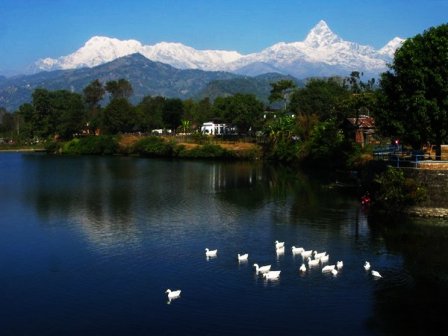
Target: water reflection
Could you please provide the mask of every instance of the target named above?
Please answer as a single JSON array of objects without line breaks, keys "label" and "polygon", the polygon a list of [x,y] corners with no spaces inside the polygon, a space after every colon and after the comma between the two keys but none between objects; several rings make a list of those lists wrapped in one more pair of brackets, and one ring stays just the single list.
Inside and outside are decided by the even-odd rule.
[{"label": "water reflection", "polygon": [[[296,317],[301,316],[306,323],[302,334],[328,334],[330,324],[343,334],[369,335],[425,333],[427,324],[441,328],[447,295],[448,269],[448,230],[444,222],[397,219],[369,218],[361,210],[355,198],[328,187],[325,179],[304,174],[287,168],[248,163],[186,162],[124,158],[24,156],[18,172],[8,171],[14,182],[0,181],[1,185],[15,197],[16,206],[25,216],[6,208],[6,216],[14,219],[11,225],[2,225],[0,258],[6,266],[0,281],[6,291],[4,302],[18,302],[7,316],[39,321],[18,332],[9,334],[36,334],[47,329],[48,316],[35,307],[51,302],[51,312],[62,312],[53,319],[61,332],[52,334],[66,334],[69,328],[76,334],[93,325],[79,324],[93,316],[110,335],[130,332],[136,334],[163,334],[174,316],[182,322],[168,334],[179,334],[188,329],[190,334],[207,335],[217,324],[227,327],[216,335],[269,335],[279,324],[283,328],[279,334],[292,335],[297,333]],[[292,244],[308,250],[327,251],[331,256],[328,265],[342,259],[345,265],[336,276],[321,273],[322,264],[299,273],[302,262],[308,264],[302,255],[292,255]],[[251,267],[253,262],[273,266],[271,270],[282,270],[279,281],[267,281]],[[185,297],[171,307],[166,307],[163,292],[168,286],[185,289]],[[367,259],[384,276],[377,281],[361,267]],[[204,260],[204,250],[206,246],[219,249],[219,258]],[[251,264],[237,262],[237,253],[250,253]],[[273,243],[277,239],[286,242],[286,248],[277,254]],[[196,329],[197,316],[206,316],[200,330]],[[12,197],[0,196],[4,204],[13,205]],[[123,329],[106,328],[119,322]],[[262,315],[270,316],[254,326]],[[322,315],[329,324],[322,325]],[[99,327],[91,332],[101,334]],[[23,226],[28,220],[33,221],[31,225]]]},{"label": "water reflection", "polygon": [[[272,215],[276,220],[288,223],[312,216],[322,204],[318,204],[315,184],[305,176],[287,169],[281,169],[247,162],[226,164],[203,162],[167,162],[160,160],[142,160],[131,158],[104,158],[98,157],[80,158],[74,157],[26,156],[27,165],[23,172],[23,179],[28,183],[24,201],[33,205],[39,216],[45,219],[45,225],[67,225],[67,223],[52,221],[51,217],[57,215],[66,215],[77,222],[83,229],[92,242],[108,244],[121,239],[137,243],[139,234],[138,222],[145,222],[146,218],[139,218],[141,211],[137,210],[143,206],[151,215],[151,219],[162,222],[166,213],[170,213],[170,220],[182,221],[189,210],[199,208],[204,194],[214,195],[219,200],[228,204],[225,220],[230,223],[236,220],[236,211],[232,208],[259,209],[269,203],[274,204]],[[189,214],[188,218],[193,221],[204,214]]]},{"label": "water reflection", "polygon": [[430,330],[442,332],[445,328],[445,320],[440,318],[440,312],[446,310],[448,297],[448,246],[446,242],[448,238],[448,223],[444,220],[409,218],[371,218],[370,222],[373,230],[382,236],[387,250],[391,253],[401,255],[403,262],[401,268],[385,268],[381,273],[384,278],[378,279],[375,291],[375,314],[371,323],[381,330],[394,335],[428,334]]}]

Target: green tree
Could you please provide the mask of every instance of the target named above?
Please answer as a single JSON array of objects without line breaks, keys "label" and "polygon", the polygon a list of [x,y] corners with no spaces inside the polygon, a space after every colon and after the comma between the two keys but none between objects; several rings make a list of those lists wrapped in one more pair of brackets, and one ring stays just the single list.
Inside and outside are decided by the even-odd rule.
[{"label": "green tree", "polygon": [[[431,28],[407,40],[403,44],[396,52],[393,62],[390,66],[390,70],[382,74],[380,86],[382,94],[381,99],[382,107],[376,115],[376,123],[385,135],[401,137],[402,141],[411,145],[416,148],[427,142],[439,145],[448,140],[448,23],[440,26]],[[440,148],[436,155],[440,159]]]},{"label": "green tree", "polygon": [[267,152],[267,156],[271,159],[287,162],[297,160],[297,157],[299,145],[295,138],[296,134],[296,122],[292,116],[286,115],[281,115],[268,121],[265,126],[265,132],[268,136]]},{"label": "green tree", "polygon": [[310,159],[315,164],[328,167],[342,165],[345,163],[347,158],[344,149],[344,136],[338,125],[334,119],[330,119],[318,123],[314,126],[309,139],[302,148],[301,159]]},{"label": "green tree", "polygon": [[86,115],[84,106],[81,95],[79,94],[63,90],[52,92],[52,105],[57,119],[57,123],[55,126],[55,132],[63,139],[71,139],[75,133],[79,133],[86,124]]},{"label": "green tree", "polygon": [[100,102],[103,98],[106,91],[105,90],[101,82],[97,79],[96,79],[83,89],[83,97],[90,111],[91,110],[95,108],[98,108]]},{"label": "green tree", "polygon": [[106,82],[105,88],[107,92],[111,95],[111,100],[116,99],[122,98],[124,99],[128,99],[132,96],[133,92],[133,89],[131,83],[125,79],[119,79],[118,81],[114,80]]},{"label": "green tree", "polygon": [[115,134],[123,132],[130,132],[134,130],[136,119],[135,108],[124,98],[116,98],[111,101],[106,107],[104,111],[102,124],[104,133],[109,134]]},{"label": "green tree", "polygon": [[235,125],[240,133],[245,134],[250,130],[254,131],[258,127],[261,122],[264,108],[263,104],[253,95],[247,94],[238,94],[228,97],[218,97],[215,101],[213,107],[214,115],[221,117],[226,122]]},{"label": "green tree", "polygon": [[150,131],[154,129],[159,129],[164,127],[162,115],[163,117],[165,102],[166,98],[159,96],[153,97],[149,96],[145,96],[142,100],[136,107],[136,111],[138,123],[138,128],[143,131]]},{"label": "green tree", "polygon": [[89,128],[93,131],[96,129],[101,127],[100,122],[101,124],[101,109],[100,102],[103,98],[106,91],[105,90],[101,82],[97,79],[93,81],[83,89],[83,99],[87,106],[88,110],[88,122]]},{"label": "green tree", "polygon": [[204,122],[211,120],[213,118],[212,105],[209,98],[207,97],[199,101],[195,101],[190,99],[183,101],[184,117],[192,122],[192,126],[200,126]]},{"label": "green tree", "polygon": [[289,107],[290,111],[297,115],[303,114],[308,115],[316,114],[322,122],[337,115],[337,108],[341,101],[347,98],[349,94],[347,90],[341,82],[341,81],[336,78],[331,78],[329,79],[312,79],[308,81],[305,87],[297,90],[292,95]]},{"label": "green tree", "polygon": [[375,82],[376,82],[375,78],[372,78],[366,82],[365,82],[360,78],[364,75],[363,72],[356,71],[352,71],[350,75],[344,79],[343,84],[350,92],[354,94],[358,94],[366,92],[370,92],[374,91],[375,87]]},{"label": "green tree", "polygon": [[34,135],[38,137],[44,138],[48,138],[56,133],[57,116],[51,102],[51,92],[45,89],[41,89],[39,88],[34,91],[32,95],[33,114],[30,121],[32,125]]},{"label": "green tree", "polygon": [[26,103],[21,105],[16,113],[19,124],[20,123],[19,127],[20,137],[24,139],[31,139],[36,136],[34,126],[33,128],[33,123],[35,111],[33,105],[28,103]]},{"label": "green tree", "polygon": [[80,94],[62,90],[51,91],[44,89],[36,89],[32,95],[32,104],[24,104],[19,109],[18,114],[23,122],[21,126],[21,132],[29,137],[37,137],[45,139],[56,136],[66,139],[70,138],[76,133],[80,132],[85,125],[86,119],[86,112],[82,98]]},{"label": "green tree", "polygon": [[284,103],[284,110],[286,110],[287,105],[289,96],[293,91],[296,87],[296,85],[293,80],[280,80],[274,83],[271,83],[271,89],[269,98],[269,102],[272,103],[278,101],[283,101]]},{"label": "green tree", "polygon": [[17,113],[8,113],[5,108],[0,108],[0,135],[2,135],[9,138],[16,138],[18,137],[19,127],[19,122],[18,117],[19,117]]},{"label": "green tree", "polygon": [[192,123],[188,120],[183,119],[181,122],[182,132],[185,134],[189,132],[190,132],[191,124]]},{"label": "green tree", "polygon": [[181,124],[181,120],[184,113],[182,100],[175,98],[165,100],[164,108],[162,117],[164,124],[166,128],[176,130]]},{"label": "green tree", "polygon": [[417,204],[426,199],[426,191],[422,186],[418,185],[414,179],[405,177],[403,170],[397,169],[389,166],[386,171],[376,177],[374,181],[373,189],[373,205],[375,209],[379,209],[388,213],[395,213],[400,212],[407,207]]}]

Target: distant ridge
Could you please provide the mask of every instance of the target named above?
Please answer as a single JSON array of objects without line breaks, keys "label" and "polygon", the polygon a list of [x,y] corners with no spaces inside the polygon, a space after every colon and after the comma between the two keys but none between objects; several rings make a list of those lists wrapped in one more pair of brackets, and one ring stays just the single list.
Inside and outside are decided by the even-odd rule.
[{"label": "distant ridge", "polygon": [[208,97],[213,100],[220,96],[230,96],[238,93],[245,94],[254,94],[258,99],[266,104],[269,103],[268,98],[270,94],[271,86],[270,84],[281,80],[292,80],[298,87],[302,87],[306,84],[304,80],[299,80],[291,76],[278,74],[279,73],[269,73],[253,77],[243,76],[245,77],[236,77],[232,79],[220,80],[215,80],[211,82],[199,93],[198,98],[203,98]]},{"label": "distant ridge", "polygon": [[234,74],[227,72],[194,70],[190,69],[182,70],[163,63],[150,61],[140,54],[132,54],[95,67],[70,70],[43,71],[33,75],[27,75],[6,79],[0,82],[0,107],[4,107],[9,111],[14,111],[23,103],[31,102],[31,95],[37,87],[53,90],[63,89],[81,93],[84,88],[93,80],[98,79],[104,84],[108,81],[124,78],[132,84],[135,94],[130,98],[134,104],[139,102],[144,96],[154,96],[158,95],[183,99],[209,96],[215,98],[220,95],[233,94],[238,92],[255,94],[260,100],[267,101],[270,89],[270,82],[289,77],[277,74],[270,74],[254,78]]}]

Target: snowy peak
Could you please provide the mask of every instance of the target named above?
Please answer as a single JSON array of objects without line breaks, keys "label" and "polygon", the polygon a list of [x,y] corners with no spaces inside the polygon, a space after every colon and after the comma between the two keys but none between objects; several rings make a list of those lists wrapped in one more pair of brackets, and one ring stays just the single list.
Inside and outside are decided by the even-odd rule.
[{"label": "snowy peak", "polygon": [[68,56],[63,56],[56,59],[47,58],[37,61],[36,66],[41,70],[70,69],[84,67],[91,67],[105,63],[140,51],[142,47],[141,43],[135,40],[119,40],[115,38],[111,38],[102,36],[94,36],[87,41],[84,46]]},{"label": "snowy peak", "polygon": [[314,48],[322,47],[331,45],[342,41],[342,39],[338,37],[335,33],[333,33],[325,21],[321,20],[316,26],[314,26],[308,34],[304,42],[307,45]]},{"label": "snowy peak", "polygon": [[87,41],[80,49],[69,55],[60,57],[56,59],[49,58],[41,59],[36,62],[37,69],[49,71],[59,69],[71,69],[83,67],[91,67],[112,61],[118,58],[132,54],[139,53],[151,60],[169,64],[180,69],[192,69],[215,70],[221,69],[223,65],[234,61],[241,57],[239,53],[232,51],[210,50],[197,50],[179,43],[169,42],[161,42],[154,45],[142,45],[139,41],[133,40],[123,40],[101,36],[94,36]]},{"label": "snowy peak", "polygon": [[361,71],[374,77],[387,69],[386,64],[392,60],[395,50],[400,47],[404,40],[400,38],[395,38],[378,50],[370,46],[343,40],[331,30],[325,21],[321,20],[310,31],[303,41],[287,43],[283,42],[277,43],[258,52],[242,55],[235,51],[213,50],[198,50],[180,43],[170,42],[162,42],[152,45],[145,45],[135,40],[119,40],[115,38],[100,36],[95,36],[88,40],[81,48],[69,55],[60,57],[55,59],[49,58],[39,60],[35,63],[37,70],[74,69],[84,67],[93,67],[131,54],[138,53],[153,61],[164,63],[168,64],[179,69],[197,69],[209,71],[228,71],[248,75],[257,75],[265,73],[265,69],[302,78],[309,76],[321,76],[346,75],[353,71]]},{"label": "snowy peak", "polygon": [[395,37],[395,38],[388,42],[384,47],[379,50],[379,53],[388,57],[393,58],[396,50],[401,47],[401,46],[405,40],[399,37]]}]

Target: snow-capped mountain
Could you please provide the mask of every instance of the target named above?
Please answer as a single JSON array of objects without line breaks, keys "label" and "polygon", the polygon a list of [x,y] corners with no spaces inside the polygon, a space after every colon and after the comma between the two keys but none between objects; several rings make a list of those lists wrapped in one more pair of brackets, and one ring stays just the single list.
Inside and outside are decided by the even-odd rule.
[{"label": "snow-capped mountain", "polygon": [[113,38],[99,36],[95,36],[88,40],[85,45],[73,53],[67,56],[63,56],[56,59],[49,58],[41,59],[36,62],[37,69],[50,71],[60,69],[73,69],[85,67],[92,67],[109,62],[121,57],[137,53],[141,54],[150,60],[164,63],[180,69],[220,70],[226,64],[233,62],[241,57],[239,53],[232,51],[208,50],[197,50],[179,43],[173,43],[163,42],[152,45],[142,45],[139,41],[133,40],[126,40],[124,41]]},{"label": "snow-capped mountain", "polygon": [[379,53],[390,59],[392,59],[394,56],[395,51],[402,45],[405,40],[398,37],[395,37],[395,38],[388,42],[384,47],[379,50]]},{"label": "snow-capped mountain", "polygon": [[179,43],[171,43],[163,42],[153,45],[143,45],[135,40],[122,41],[117,39],[97,36],[92,38],[82,47],[70,55],[60,57],[56,59],[48,58],[37,61],[36,66],[41,70],[71,69],[96,66],[133,53],[139,53],[151,60],[168,64],[180,69],[198,69],[210,71],[229,71],[242,74],[255,75],[270,72],[277,72],[298,77],[315,76],[346,75],[351,71],[362,71],[370,75],[376,75],[386,70],[386,63],[390,62],[396,49],[403,43],[403,39],[396,37],[379,50],[369,46],[362,45],[344,40],[331,31],[325,21],[320,21],[308,34],[304,41],[288,43],[280,42],[257,53],[242,55],[235,51],[211,50],[197,50]]},{"label": "snow-capped mountain", "polygon": [[281,73],[289,74],[299,78],[318,75],[325,76],[339,74],[346,75],[352,71],[362,71],[373,76],[386,70],[386,63],[391,60],[395,51],[404,40],[399,38],[395,38],[379,50],[352,42],[345,41],[331,31],[325,21],[320,21],[309,33],[304,41],[288,43],[282,42],[256,53],[244,56],[230,65],[230,70],[239,73],[247,73],[256,74],[256,71],[251,71],[254,66],[259,68],[261,64],[268,65]]}]

